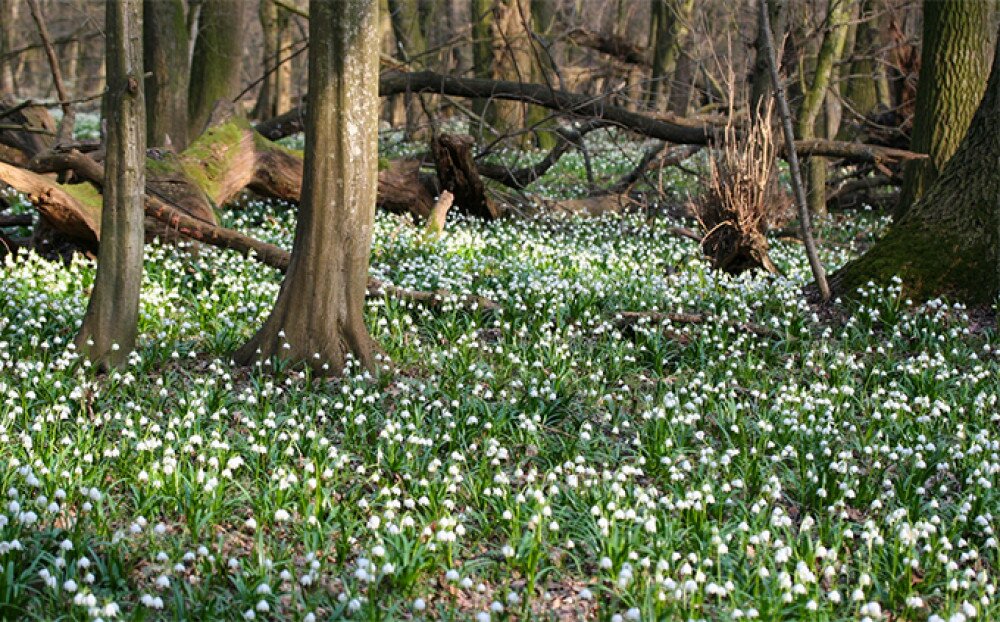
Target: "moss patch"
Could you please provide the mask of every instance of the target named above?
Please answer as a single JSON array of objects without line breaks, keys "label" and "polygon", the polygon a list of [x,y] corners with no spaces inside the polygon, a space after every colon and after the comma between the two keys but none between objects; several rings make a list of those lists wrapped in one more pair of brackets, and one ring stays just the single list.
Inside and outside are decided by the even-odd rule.
[{"label": "moss patch", "polygon": [[179,156],[179,164],[185,175],[211,198],[217,196],[220,180],[230,168],[233,159],[237,154],[239,145],[252,130],[246,119],[234,119],[210,128],[204,133]]},{"label": "moss patch", "polygon": [[902,278],[903,294],[919,302],[939,296],[948,296],[973,304],[993,302],[998,294],[994,268],[988,260],[996,255],[987,237],[970,231],[963,236],[944,230],[932,230],[913,224],[903,223],[895,226],[864,255],[846,265],[832,277],[839,295],[849,298],[853,296],[857,289],[871,282],[881,285],[887,284],[894,275]]},{"label": "moss patch", "polygon": [[93,222],[98,226],[100,225],[103,206],[103,197],[96,187],[89,183],[83,183],[79,184],[59,184],[60,188],[80,203],[87,212],[87,214],[93,218]]}]

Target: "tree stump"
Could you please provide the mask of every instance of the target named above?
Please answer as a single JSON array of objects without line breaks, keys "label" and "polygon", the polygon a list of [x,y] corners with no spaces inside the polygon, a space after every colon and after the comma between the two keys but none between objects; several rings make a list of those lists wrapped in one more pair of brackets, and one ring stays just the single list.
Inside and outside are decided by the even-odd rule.
[{"label": "tree stump", "polygon": [[485,220],[495,220],[501,215],[497,205],[487,196],[484,184],[480,177],[471,152],[474,141],[473,137],[464,135],[442,134],[432,144],[432,152],[438,177],[443,189],[449,191],[454,195],[456,209]]}]

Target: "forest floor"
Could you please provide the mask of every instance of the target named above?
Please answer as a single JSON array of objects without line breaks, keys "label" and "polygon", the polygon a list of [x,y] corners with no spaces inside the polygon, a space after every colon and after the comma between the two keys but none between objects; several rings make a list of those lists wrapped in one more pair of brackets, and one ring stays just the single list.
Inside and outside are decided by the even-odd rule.
[{"label": "forest floor", "polygon": [[[819,315],[800,294],[810,272],[800,244],[772,239],[772,257],[785,276],[749,274],[736,278],[711,272],[696,243],[671,235],[669,217],[611,216],[588,220],[549,218],[511,219],[488,225],[453,217],[441,239],[429,239],[406,218],[377,215],[371,274],[404,287],[480,295],[501,303],[500,312],[469,311],[457,304],[434,311],[390,298],[368,301],[369,328],[385,353],[385,368],[374,376],[351,371],[343,380],[320,380],[277,363],[253,370],[235,367],[227,357],[264,320],[279,289],[280,273],[236,254],[211,248],[147,247],[138,350],[127,369],[98,376],[68,348],[86,306],[95,266],[82,258],[68,265],[35,257],[0,265],[0,550],[0,619],[478,619],[642,620],[669,619],[963,620],[1000,618],[995,592],[1000,555],[994,530],[1000,517],[997,334],[974,313],[939,301],[914,307],[893,288],[864,291],[855,305]],[[871,213],[850,213],[826,223],[820,234],[827,267],[843,265],[887,223]],[[224,211],[227,225],[290,248],[295,216],[288,207],[250,200]],[[621,322],[625,311],[686,312],[706,315],[704,323]],[[569,157],[547,191],[567,197],[582,185],[582,162]],[[602,180],[628,168],[629,159],[612,148],[594,155]]]}]

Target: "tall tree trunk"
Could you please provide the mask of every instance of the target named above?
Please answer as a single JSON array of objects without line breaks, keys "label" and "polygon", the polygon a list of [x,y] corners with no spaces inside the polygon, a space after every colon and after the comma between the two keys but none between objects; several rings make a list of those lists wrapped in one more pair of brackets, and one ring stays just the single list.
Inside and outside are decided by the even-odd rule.
[{"label": "tall tree trunk", "polygon": [[896,215],[900,216],[932,183],[959,145],[977,108],[990,67],[990,36],[992,32],[994,0],[925,0],[922,50],[911,149],[929,155],[929,159],[914,161],[905,168],[904,182]]},{"label": "tall tree trunk", "polygon": [[302,363],[323,374],[342,374],[348,355],[352,355],[366,368],[373,364],[375,346],[368,333],[363,316],[377,186],[377,146],[379,46],[377,0],[310,0],[309,103],[307,112],[305,175],[291,261],[271,314],[253,338],[234,355],[243,364],[277,357]]},{"label": "tall tree trunk", "polygon": [[[812,79],[804,94],[796,124],[796,134],[799,139],[811,139],[816,137],[816,126],[824,105],[832,79],[835,75],[835,68],[843,54],[852,4],[847,0],[831,0],[826,19],[826,30],[817,55]],[[825,158],[811,157],[806,160],[805,165],[808,188],[808,201],[811,212],[815,214],[826,214],[826,192],[827,162]]]},{"label": "tall tree trunk", "polygon": [[16,89],[14,79],[13,60],[2,57],[12,49],[16,31],[14,25],[17,12],[16,0],[0,0],[0,95],[14,93]]},{"label": "tall tree trunk", "polygon": [[857,137],[864,126],[864,120],[878,108],[879,98],[877,87],[877,57],[879,44],[878,37],[877,8],[875,0],[865,0],[860,8],[858,21],[855,27],[853,51],[844,97],[849,108],[847,116],[854,118],[854,122],[846,125],[840,132],[842,139],[849,140]]},{"label": "tall tree trunk", "polygon": [[1000,47],[998,45],[985,92],[966,132],[954,153],[924,194],[866,254],[847,265],[834,276],[831,283],[838,293],[849,296],[870,281],[883,284],[896,275],[903,279],[903,294],[919,301],[946,294],[971,303],[994,303],[1000,291],[1000,178],[996,171],[1000,158],[1000,125],[996,121],[1000,116]]},{"label": "tall tree trunk", "polygon": [[197,136],[204,130],[212,110],[217,100],[229,100],[239,93],[241,79],[242,49],[245,26],[245,3],[241,0],[201,0],[199,27],[193,54],[188,95],[188,136]]},{"label": "tall tree trunk", "polygon": [[[754,42],[755,56],[751,81],[750,110],[752,118],[756,119],[761,112],[766,108],[771,100],[773,89],[770,76],[767,56],[764,52],[768,44],[766,40],[767,34],[758,18],[756,37]],[[769,22],[774,33],[785,33],[787,26],[787,0],[764,0],[767,2]],[[782,49],[777,49],[776,54],[780,63],[782,56]]]},{"label": "tall tree trunk", "polygon": [[[415,57],[426,51],[427,43],[423,26],[426,18],[423,12],[429,9],[425,4],[416,0],[388,0],[388,7],[396,48],[393,54],[404,63],[408,63]],[[417,103],[413,94],[407,93],[402,96],[402,104],[406,118],[405,133],[408,138],[412,138],[415,132],[420,119],[420,107]]]},{"label": "tall tree trunk", "polygon": [[[545,47],[539,40],[533,40],[529,43],[534,47],[531,51],[531,82],[555,85],[554,60],[551,55],[555,53],[554,46]],[[558,139],[555,133],[556,124],[545,120],[550,116],[547,110],[538,106],[529,106],[527,110],[526,124],[535,129],[535,146],[541,149],[549,150],[555,147]],[[533,30],[541,36],[542,41],[550,41],[549,36],[555,20],[556,12],[553,0],[531,0],[531,17]]]},{"label": "tall tree trunk", "polygon": [[189,46],[184,0],[144,0],[143,46],[145,66],[151,75],[145,79],[145,98],[147,103],[146,126],[147,144],[152,147],[172,146],[177,152],[184,151],[188,142],[188,105],[187,98],[189,78],[188,52]]},{"label": "tall tree trunk", "polygon": [[288,34],[288,12],[271,0],[260,0],[258,13],[263,35],[263,69],[265,73],[253,114],[256,119],[267,120],[288,110],[290,106],[291,62],[283,62],[291,52],[288,48],[290,41]]},{"label": "tall tree trunk", "polygon": [[694,0],[650,0],[651,20],[650,43],[653,51],[651,81],[646,104],[656,110],[668,97],[679,57],[689,29],[688,25],[694,6]]},{"label": "tall tree trunk", "polygon": [[[470,8],[473,12],[474,64],[477,77],[486,77],[494,79],[530,82],[532,78],[532,44],[528,30],[531,23],[531,4],[529,0],[472,0]],[[512,129],[524,127],[525,123],[525,104],[507,101],[476,100],[473,109],[494,132],[481,128],[484,134],[502,135]]]},{"label": "tall tree trunk", "polygon": [[104,205],[101,216],[102,242],[99,247],[97,272],[88,308],[76,341],[76,346],[100,367],[122,365],[135,348],[143,262],[145,158],[145,110],[142,83],[144,75],[142,53],[142,0],[107,0],[105,25],[108,80],[104,118],[109,120],[106,146],[107,150],[104,183]]},{"label": "tall tree trunk", "polygon": [[[492,43],[493,19],[492,0],[470,0],[469,4],[470,8],[473,72],[475,77],[489,79],[493,77],[492,66],[493,60]],[[485,120],[487,110],[491,104],[488,98],[477,98],[472,101],[472,110],[481,120]],[[481,123],[475,133],[481,135],[488,130]]]}]

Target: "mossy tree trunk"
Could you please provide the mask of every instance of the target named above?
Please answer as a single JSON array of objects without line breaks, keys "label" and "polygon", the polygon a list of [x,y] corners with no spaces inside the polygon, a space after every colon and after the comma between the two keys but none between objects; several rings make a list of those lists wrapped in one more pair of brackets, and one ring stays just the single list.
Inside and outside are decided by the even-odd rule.
[{"label": "mossy tree trunk", "polygon": [[989,45],[993,22],[994,0],[925,0],[920,74],[917,89],[911,150],[929,154],[929,159],[915,161],[907,165],[904,176],[904,183],[896,213],[897,218],[917,199],[921,196],[938,175],[963,138],[983,93],[983,87],[990,69],[991,50]]},{"label": "mossy tree trunk", "polygon": [[291,61],[284,62],[290,54],[289,17],[287,11],[271,0],[260,0],[258,15],[263,35],[263,69],[265,73],[253,114],[256,119],[265,120],[272,118],[288,110],[291,106]]},{"label": "mossy tree trunk", "polygon": [[184,0],[144,0],[143,45],[145,67],[151,75],[145,79],[145,99],[147,104],[146,127],[147,144],[151,147],[161,147],[169,144],[178,152],[182,151],[188,144],[187,95],[190,75],[188,54],[189,46]]},{"label": "mossy tree trunk", "polygon": [[230,100],[238,94],[241,83],[242,49],[245,27],[245,2],[241,0],[201,0],[199,27],[192,58],[188,96],[188,136],[197,136],[203,131],[217,100]]},{"label": "mossy tree trunk", "polygon": [[674,75],[684,42],[689,30],[689,22],[694,6],[694,0],[651,0],[650,44],[653,51],[651,80],[647,95],[647,106],[657,110],[669,96]]},{"label": "mossy tree trunk", "polygon": [[[811,139],[816,137],[816,127],[833,78],[835,74],[835,68],[843,54],[852,7],[852,3],[847,0],[831,0],[825,22],[826,29],[817,56],[811,81],[805,90],[796,121],[796,135],[798,139]],[[811,212],[815,214],[826,214],[826,194],[827,162],[825,158],[810,157],[805,160],[806,177],[808,188],[808,203]]]},{"label": "mossy tree trunk", "polygon": [[849,296],[870,281],[885,285],[894,275],[902,278],[904,295],[920,301],[946,294],[969,303],[994,303],[1000,291],[1000,176],[996,173],[1000,165],[1000,89],[1000,48],[998,46],[984,95],[956,151],[924,194],[869,251],[834,275],[830,283],[838,294]]},{"label": "mossy tree trunk", "polygon": [[375,347],[363,319],[377,186],[377,146],[379,46],[377,0],[310,0],[309,103],[307,113],[305,175],[290,264],[272,312],[256,335],[236,353],[235,359],[243,364],[279,358],[304,364],[323,374],[341,374],[350,354],[365,367],[372,367]]},{"label": "mossy tree trunk", "polygon": [[107,153],[104,182],[105,199],[101,219],[103,242],[99,248],[97,273],[87,311],[76,341],[76,346],[100,367],[122,365],[135,348],[142,272],[144,232],[144,210],[143,205],[145,146],[145,112],[142,82],[144,74],[140,35],[142,26],[142,0],[106,0],[106,49],[108,80],[104,118],[109,119],[106,145]]}]

